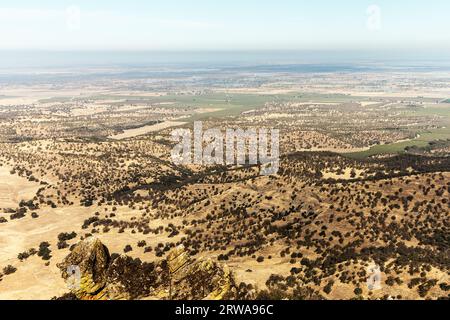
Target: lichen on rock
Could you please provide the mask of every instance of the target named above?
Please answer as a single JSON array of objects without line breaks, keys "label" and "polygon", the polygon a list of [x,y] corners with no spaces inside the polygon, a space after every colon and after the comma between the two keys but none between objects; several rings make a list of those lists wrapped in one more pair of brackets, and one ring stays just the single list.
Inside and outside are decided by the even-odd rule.
[{"label": "lichen on rock", "polygon": [[[106,286],[107,280],[106,274],[110,258],[109,250],[96,238],[90,238],[77,244],[72,251],[58,266],[61,270],[62,276],[70,285],[71,291],[80,299],[100,299],[103,297],[102,290]],[[79,277],[74,283],[69,281],[73,281],[74,277]]]},{"label": "lichen on rock", "polygon": [[[233,275],[229,268],[209,258],[193,259],[184,247],[180,246],[169,252],[167,258],[156,262],[147,263],[127,256],[114,254],[110,255],[108,249],[97,238],[89,238],[76,245],[72,251],[58,266],[72,293],[79,299],[85,300],[152,299],[205,299],[210,300],[237,299],[237,289]],[[74,275],[69,272],[75,268],[79,271],[79,283],[75,287],[71,281]]]}]

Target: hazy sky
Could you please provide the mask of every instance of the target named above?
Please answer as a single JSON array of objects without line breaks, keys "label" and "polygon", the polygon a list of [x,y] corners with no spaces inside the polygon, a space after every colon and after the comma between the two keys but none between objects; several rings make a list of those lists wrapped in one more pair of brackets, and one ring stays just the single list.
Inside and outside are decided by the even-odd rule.
[{"label": "hazy sky", "polygon": [[430,48],[437,50],[450,48],[450,0],[382,0],[376,1],[354,0],[306,0],[226,0],[167,0],[153,1],[71,0],[42,0],[38,1],[2,0],[0,4],[0,49],[46,49],[53,50],[96,49],[145,50],[247,50],[270,49],[314,50],[367,49],[403,49]]}]

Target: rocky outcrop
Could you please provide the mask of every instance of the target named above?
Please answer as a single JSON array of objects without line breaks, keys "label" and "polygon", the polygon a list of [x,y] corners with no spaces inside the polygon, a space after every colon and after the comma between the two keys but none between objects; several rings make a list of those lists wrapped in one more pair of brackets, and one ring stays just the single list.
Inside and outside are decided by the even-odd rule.
[{"label": "rocky outcrop", "polygon": [[157,294],[160,298],[169,299],[185,300],[194,299],[220,300],[227,299],[236,299],[237,295],[237,290],[234,278],[228,267],[220,264],[210,259],[203,259],[191,260],[187,251],[181,246],[169,252],[166,262],[166,270],[169,280]]},{"label": "rocky outcrop", "polygon": [[72,251],[58,266],[71,292],[71,297],[75,296],[79,299],[85,300],[150,299],[205,299],[209,300],[236,299],[239,295],[232,273],[226,265],[222,265],[211,259],[192,259],[187,250],[182,246],[173,249],[164,260],[148,263],[127,256],[114,254],[110,255],[108,250],[97,238],[89,238],[76,245]]},{"label": "rocky outcrop", "polygon": [[98,239],[90,238],[75,246],[71,253],[58,266],[62,272],[62,276],[66,281],[72,293],[80,299],[101,299],[105,297],[104,289],[107,283],[107,273],[110,257],[108,250]]}]

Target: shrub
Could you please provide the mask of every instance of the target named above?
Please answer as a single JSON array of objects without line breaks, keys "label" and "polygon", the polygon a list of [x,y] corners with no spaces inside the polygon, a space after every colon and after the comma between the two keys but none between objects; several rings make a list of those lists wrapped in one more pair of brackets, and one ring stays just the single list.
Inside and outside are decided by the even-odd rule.
[{"label": "shrub", "polygon": [[43,260],[50,260],[51,256],[51,250],[49,249],[50,245],[48,242],[43,242],[39,245],[38,256],[42,257]]},{"label": "shrub", "polygon": [[30,256],[29,252],[25,252],[27,251],[20,253],[18,255],[18,259],[21,261],[25,260]]},{"label": "shrub", "polygon": [[74,232],[69,233],[71,234],[67,233],[60,233],[58,236],[58,240],[61,241],[67,241],[75,238],[78,235]]},{"label": "shrub", "polygon": [[24,212],[20,210],[19,212],[15,213],[10,215],[10,219],[12,220],[24,218],[25,216],[25,212]]},{"label": "shrub", "polygon": [[331,281],[324,287],[324,291],[326,294],[330,294],[331,293],[333,284],[334,284],[333,281]]},{"label": "shrub", "polygon": [[146,241],[144,240],[140,240],[142,241],[139,241],[137,245],[139,246],[137,247],[142,247],[146,246]]},{"label": "shrub", "polygon": [[4,275],[8,275],[13,273],[17,271],[17,270],[18,269],[11,265],[9,265],[5,267],[4,266],[3,271]]},{"label": "shrub", "polygon": [[66,241],[59,241],[57,245],[58,249],[63,249],[69,247],[69,246]]}]

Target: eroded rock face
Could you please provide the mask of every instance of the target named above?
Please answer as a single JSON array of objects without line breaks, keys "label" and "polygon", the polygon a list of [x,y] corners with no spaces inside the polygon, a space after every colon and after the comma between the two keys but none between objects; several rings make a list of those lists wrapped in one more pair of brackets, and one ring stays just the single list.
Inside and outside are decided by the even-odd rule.
[{"label": "eroded rock face", "polygon": [[181,246],[174,249],[168,254],[167,259],[152,263],[148,263],[127,256],[114,254],[110,255],[107,248],[97,238],[90,238],[77,244],[69,255],[58,266],[72,293],[79,299],[87,300],[116,299],[205,299],[209,300],[236,299],[238,295],[234,278],[229,268],[209,259],[192,259],[186,249]]},{"label": "eroded rock face", "polygon": [[110,259],[110,255],[108,250],[97,238],[90,238],[79,243],[72,251],[58,266],[71,291],[80,299],[90,299],[88,298],[98,299],[102,296],[101,291],[106,286],[107,280],[107,270]]},{"label": "eroded rock face", "polygon": [[184,247],[180,246],[170,252],[166,260],[167,264],[166,274],[168,272],[169,283],[165,283],[164,288],[157,293],[160,298],[169,299],[186,300],[193,299],[197,300],[202,299],[211,300],[236,299],[237,293],[234,277],[227,266],[224,266],[210,259],[205,259],[191,260],[188,253]]}]

